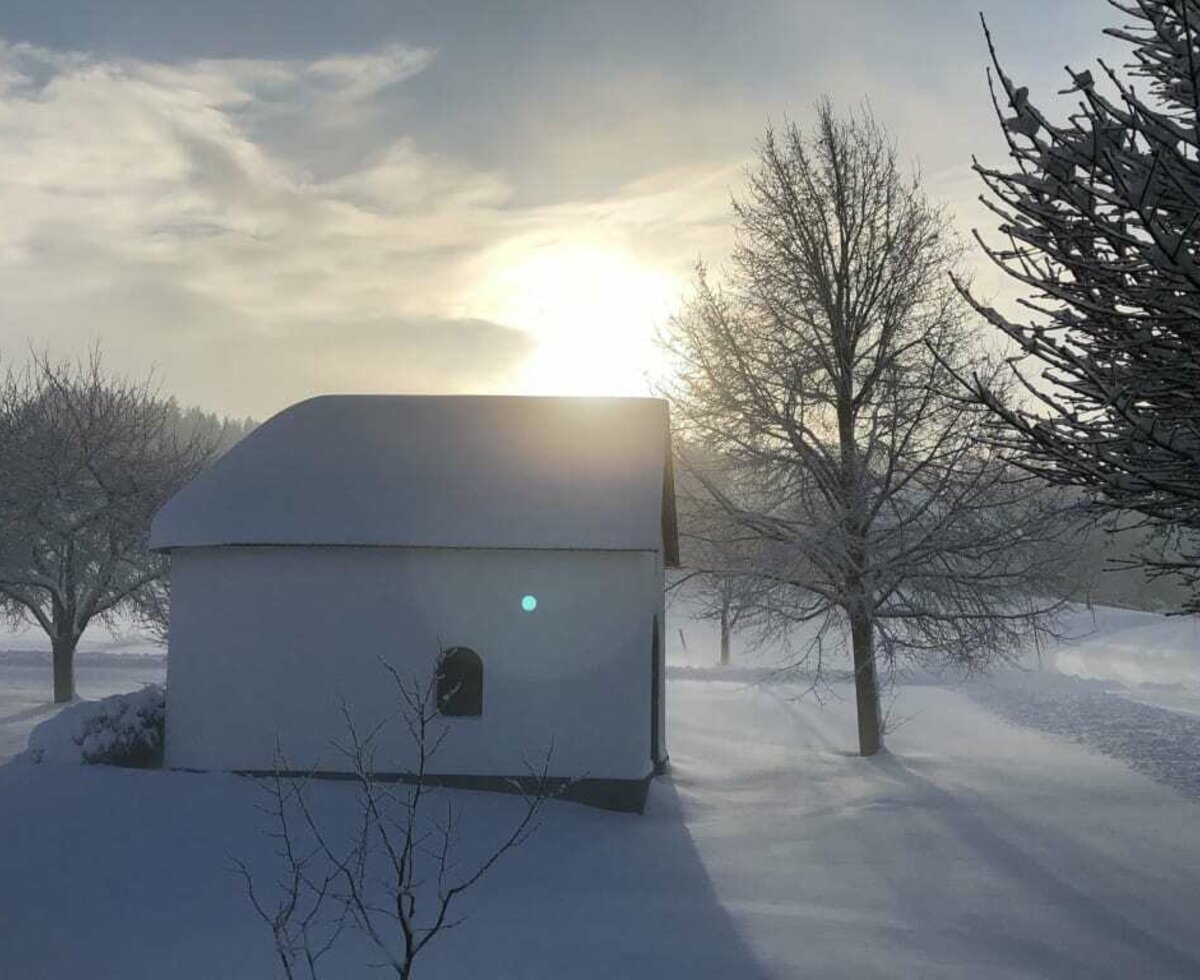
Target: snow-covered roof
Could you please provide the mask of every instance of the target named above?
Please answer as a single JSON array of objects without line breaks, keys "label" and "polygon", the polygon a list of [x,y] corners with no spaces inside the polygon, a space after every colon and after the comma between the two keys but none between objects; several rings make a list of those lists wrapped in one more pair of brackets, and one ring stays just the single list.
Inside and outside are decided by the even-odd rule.
[{"label": "snow-covered roof", "polygon": [[293,405],[261,425],[166,503],[153,520],[151,548],[234,545],[343,545],[558,549],[663,550],[668,565],[678,560],[667,404],[650,398],[560,398],[540,397],[335,395],[318,397]]}]

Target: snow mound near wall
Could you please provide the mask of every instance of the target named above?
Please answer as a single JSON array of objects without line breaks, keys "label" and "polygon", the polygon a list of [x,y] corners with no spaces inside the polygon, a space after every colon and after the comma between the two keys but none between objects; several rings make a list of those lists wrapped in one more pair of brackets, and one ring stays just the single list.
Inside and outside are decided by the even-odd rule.
[{"label": "snow mound near wall", "polygon": [[1096,607],[1094,620],[1086,610],[1080,610],[1070,618],[1066,626],[1075,639],[1056,645],[1048,651],[1048,665],[1060,673],[1083,678],[1116,681],[1127,686],[1150,685],[1177,686],[1200,691],[1200,616],[1172,616],[1122,609]]},{"label": "snow mound near wall", "polygon": [[147,685],[139,691],[111,696],[97,701],[82,701],[71,704],[34,728],[30,734],[28,748],[19,758],[26,762],[60,764],[101,763],[147,768],[161,764],[163,723],[165,716],[165,689],[158,685]]}]

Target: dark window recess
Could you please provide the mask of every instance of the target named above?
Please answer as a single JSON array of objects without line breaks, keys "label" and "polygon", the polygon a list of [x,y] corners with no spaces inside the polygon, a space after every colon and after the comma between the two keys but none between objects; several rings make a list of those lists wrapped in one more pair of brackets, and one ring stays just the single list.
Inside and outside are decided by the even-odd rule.
[{"label": "dark window recess", "polygon": [[482,712],[483,690],[483,669],[482,660],[476,652],[466,647],[453,647],[443,652],[438,661],[437,672],[437,701],[439,713],[449,716],[480,716]]}]

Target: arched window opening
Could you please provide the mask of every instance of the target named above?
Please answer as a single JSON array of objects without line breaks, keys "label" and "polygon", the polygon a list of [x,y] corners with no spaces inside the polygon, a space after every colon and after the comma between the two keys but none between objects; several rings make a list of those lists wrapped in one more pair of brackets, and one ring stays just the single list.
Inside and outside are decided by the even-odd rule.
[{"label": "arched window opening", "polygon": [[483,686],[483,669],[482,660],[476,652],[467,647],[453,647],[443,652],[438,659],[436,679],[437,683],[437,702],[439,713],[448,716],[480,716],[482,712]]}]

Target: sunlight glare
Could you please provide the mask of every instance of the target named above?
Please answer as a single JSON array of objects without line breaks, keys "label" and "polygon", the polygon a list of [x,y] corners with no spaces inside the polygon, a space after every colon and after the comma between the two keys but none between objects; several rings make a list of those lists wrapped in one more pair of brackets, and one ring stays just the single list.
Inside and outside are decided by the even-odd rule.
[{"label": "sunlight glare", "polygon": [[626,250],[596,245],[556,244],[548,246],[518,248],[496,258],[493,272],[485,278],[478,297],[482,314],[497,322],[531,333],[538,346],[512,379],[512,389],[531,394],[610,395],[648,395],[650,380],[661,372],[663,358],[655,343],[655,331],[665,324],[680,300],[683,284],[676,276],[638,261]]}]

